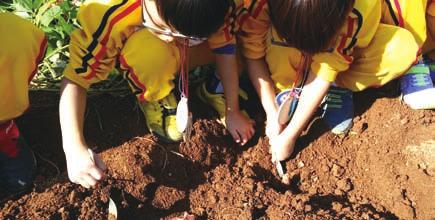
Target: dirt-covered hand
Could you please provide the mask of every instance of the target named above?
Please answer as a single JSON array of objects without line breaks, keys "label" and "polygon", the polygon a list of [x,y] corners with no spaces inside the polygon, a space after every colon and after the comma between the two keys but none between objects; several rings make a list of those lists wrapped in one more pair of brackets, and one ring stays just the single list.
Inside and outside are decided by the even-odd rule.
[{"label": "dirt-covered hand", "polygon": [[296,140],[287,137],[282,134],[279,135],[269,139],[269,143],[271,148],[270,151],[272,155],[272,162],[278,161],[282,161],[286,159],[293,153]]},{"label": "dirt-covered hand", "polygon": [[79,184],[86,188],[92,187],[96,185],[98,181],[102,180],[104,177],[104,171],[107,169],[106,166],[99,156],[86,148],[80,148],[75,151],[69,152],[66,156],[67,164],[68,176],[71,182]]},{"label": "dirt-covered hand", "polygon": [[242,112],[238,111],[228,111],[226,115],[226,122],[227,128],[236,143],[238,143],[242,145],[246,144],[251,138],[255,132],[254,127],[254,121],[243,114]]}]

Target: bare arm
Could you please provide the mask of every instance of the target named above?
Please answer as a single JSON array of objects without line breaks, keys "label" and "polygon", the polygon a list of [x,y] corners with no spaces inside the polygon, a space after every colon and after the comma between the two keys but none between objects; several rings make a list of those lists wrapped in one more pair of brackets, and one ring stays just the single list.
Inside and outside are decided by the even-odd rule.
[{"label": "bare arm", "polygon": [[326,81],[312,73],[311,72],[308,78],[308,82],[303,89],[300,98],[298,105],[292,118],[290,122],[280,135],[275,139],[271,142],[272,150],[275,154],[278,160],[284,160],[292,154],[296,140],[310,120],[329,89],[331,82]]},{"label": "bare arm", "polygon": [[259,96],[262,104],[267,115],[272,115],[276,114],[277,110],[275,103],[275,96],[276,94],[274,84],[270,76],[270,73],[266,62],[263,57],[262,59],[247,59],[247,63],[249,76],[251,81]]},{"label": "bare arm", "polygon": [[269,138],[273,137],[277,135],[281,132],[282,127],[278,124],[277,117],[277,113],[278,109],[275,103],[275,95],[276,95],[274,83],[271,78],[269,70],[266,61],[262,58],[260,59],[247,59],[247,63],[248,71],[250,79],[258,94],[260,98],[263,107],[266,113],[267,118],[266,127],[266,134]]},{"label": "bare arm", "polygon": [[[86,90],[78,85],[65,78],[63,78],[61,86],[61,96],[59,108],[59,114],[62,133],[62,139],[65,153],[76,150],[75,148],[84,148],[86,145],[83,133],[84,114],[86,106]],[[87,150],[87,147],[84,149]]]},{"label": "bare arm", "polygon": [[217,70],[218,73],[223,85],[226,103],[226,122],[227,128],[233,137],[236,142],[244,145],[251,138],[254,133],[253,122],[240,111],[239,102],[239,77],[237,69],[237,64],[236,55],[232,54],[216,54]]},{"label": "bare arm", "polygon": [[61,96],[59,108],[59,113],[62,135],[63,146],[67,161],[68,175],[71,181],[80,184],[85,187],[88,188],[95,185],[97,181],[103,178],[103,170],[105,169],[105,165],[97,155],[92,159],[85,141],[84,139],[83,132],[84,115],[86,104],[86,90],[78,85],[65,78],[64,77],[61,87]]}]

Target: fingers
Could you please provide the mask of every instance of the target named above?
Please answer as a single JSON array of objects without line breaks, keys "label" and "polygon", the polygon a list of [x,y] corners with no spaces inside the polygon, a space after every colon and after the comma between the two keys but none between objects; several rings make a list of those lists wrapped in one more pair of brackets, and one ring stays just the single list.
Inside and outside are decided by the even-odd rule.
[{"label": "fingers", "polygon": [[237,130],[237,131],[242,139],[241,145],[243,146],[244,145],[251,139],[255,132],[254,126],[255,122],[253,120],[249,120],[249,124],[242,130]]},{"label": "fingers", "polygon": [[99,157],[96,153],[94,157],[95,161],[95,165],[104,172],[107,170],[107,167],[100,157],[100,155]]},{"label": "fingers", "polygon": [[99,169],[95,166],[94,166],[89,169],[87,174],[93,178],[94,179],[98,181],[103,179],[104,175],[104,173]]},{"label": "fingers", "polygon": [[242,145],[242,146],[246,144],[248,140],[247,132],[240,132],[238,131],[239,134],[242,140],[240,144]]},{"label": "fingers", "polygon": [[84,172],[74,178],[70,178],[70,180],[74,183],[79,184],[84,187],[86,188],[90,188],[95,186],[104,176],[104,175],[102,172],[102,171],[95,167],[91,167],[88,171],[89,172]]},{"label": "fingers", "polygon": [[88,174],[85,174],[81,176],[81,185],[86,188],[90,188],[95,186],[97,184],[97,180],[95,178]]},{"label": "fingers", "polygon": [[239,134],[236,129],[232,130],[229,130],[231,135],[232,135],[233,138],[235,142],[239,144],[241,142],[241,138]]}]

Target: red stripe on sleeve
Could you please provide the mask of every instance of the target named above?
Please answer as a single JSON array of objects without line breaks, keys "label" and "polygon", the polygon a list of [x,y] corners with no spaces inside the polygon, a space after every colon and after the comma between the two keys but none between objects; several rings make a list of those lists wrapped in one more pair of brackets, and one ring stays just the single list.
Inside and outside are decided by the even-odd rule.
[{"label": "red stripe on sleeve", "polygon": [[261,0],[263,1],[258,2],[258,6],[257,7],[253,13],[252,15],[254,18],[258,17],[258,16],[263,8],[264,6],[267,2],[266,0]]},{"label": "red stripe on sleeve", "polygon": [[139,95],[139,101],[146,101],[144,97],[144,94],[146,90],[146,86],[145,85],[141,83],[136,74],[133,68],[127,64],[127,63],[124,57],[121,55],[119,59],[121,64],[123,67],[124,68],[129,70],[131,78],[136,86],[140,88],[142,91]]},{"label": "red stripe on sleeve", "polygon": [[46,50],[47,46],[47,42],[48,40],[45,36],[40,45],[39,53],[36,59],[35,68],[31,74],[28,79],[28,83],[30,83],[30,82],[33,78],[37,72],[38,68],[38,64],[43,60]]},{"label": "red stripe on sleeve", "polygon": [[91,79],[96,76],[96,71],[94,70],[100,63],[100,59],[104,56],[106,51],[107,51],[106,45],[108,41],[113,28],[115,24],[128,15],[140,6],[141,1],[136,1],[136,2],[123,11],[112,19],[109,24],[108,29],[101,43],[103,46],[94,58],[96,60],[95,61],[91,66],[92,71],[89,75],[84,78],[87,80]]},{"label": "red stripe on sleeve", "polygon": [[348,62],[352,62],[352,58],[348,55],[344,53],[344,49],[346,45],[348,38],[351,38],[353,34],[354,30],[354,26],[355,26],[356,19],[354,18],[349,17],[348,20],[348,30],[347,34],[343,37],[338,48],[337,47],[337,52],[343,56]]},{"label": "red stripe on sleeve", "polygon": [[404,27],[404,21],[402,12],[400,4],[398,0],[394,0],[396,8],[398,12],[399,25],[400,27]]}]

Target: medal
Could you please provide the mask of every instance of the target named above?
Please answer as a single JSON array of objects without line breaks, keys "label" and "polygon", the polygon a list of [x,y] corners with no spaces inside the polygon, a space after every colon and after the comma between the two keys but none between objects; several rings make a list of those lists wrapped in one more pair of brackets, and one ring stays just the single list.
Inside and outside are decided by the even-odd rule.
[{"label": "medal", "polygon": [[[180,60],[181,64],[179,82],[179,87],[181,95],[180,100],[178,103],[176,113],[176,122],[177,128],[180,133],[183,133],[183,137],[184,141],[189,140],[192,129],[193,122],[192,121],[192,115],[189,110],[188,103],[189,88],[188,87],[188,70],[187,47],[187,42],[184,42],[180,49]],[[187,41],[189,40],[184,40]]]}]

